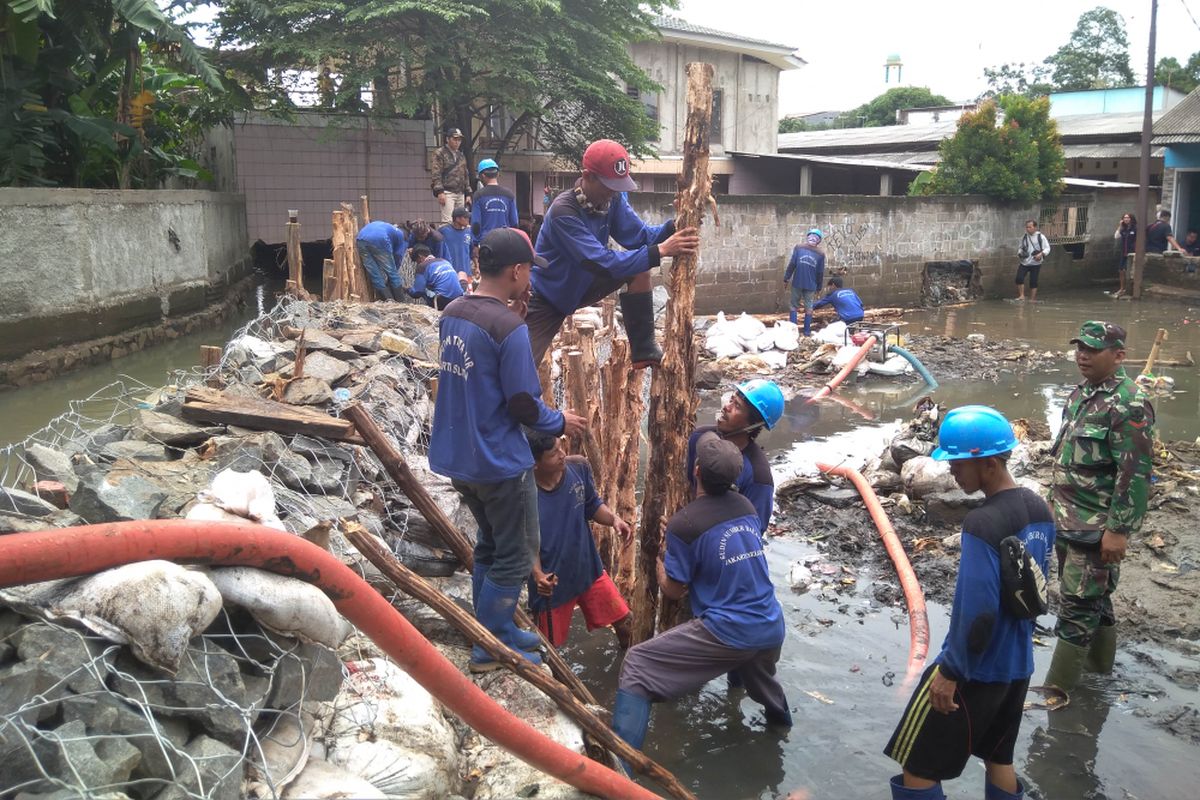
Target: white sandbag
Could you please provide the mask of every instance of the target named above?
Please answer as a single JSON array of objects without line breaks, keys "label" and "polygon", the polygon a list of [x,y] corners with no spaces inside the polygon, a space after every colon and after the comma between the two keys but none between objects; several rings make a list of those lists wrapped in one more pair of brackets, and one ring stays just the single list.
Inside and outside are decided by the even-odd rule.
[{"label": "white sandbag", "polygon": [[272,358],[281,352],[289,350],[269,341],[247,334],[231,341],[230,347],[240,347],[255,358],[264,360]]},{"label": "white sandbag", "polygon": [[151,560],[118,567],[84,578],[31,584],[12,588],[0,593],[2,599],[51,620],[70,619],[78,622],[97,634],[117,644],[128,644],[136,657],[145,663],[173,674],[178,670],[189,640],[207,628],[221,610],[221,595],[207,575],[164,560]]},{"label": "white sandbag", "polygon": [[742,345],[728,336],[723,334],[709,336],[706,340],[706,348],[713,357],[718,359],[725,358],[733,358],[740,355],[745,352]]},{"label": "white sandbag", "polygon": [[381,791],[372,784],[343,768],[324,760],[310,759],[302,771],[288,786],[282,795],[283,800],[387,800],[388,795]]},{"label": "white sandbag", "polygon": [[833,322],[816,332],[815,337],[818,341],[832,343],[840,346],[846,343],[846,323],[839,320]]},{"label": "white sandbag", "polygon": [[768,372],[773,372],[783,369],[787,363],[787,353],[773,349],[755,354],[745,354],[735,359],[737,364],[746,368],[753,368]]},{"label": "white sandbag", "polygon": [[901,478],[907,495],[911,498],[919,499],[930,495],[957,489],[957,484],[950,473],[950,463],[946,461],[938,461],[929,456],[916,456],[905,462],[901,468]]},{"label": "white sandbag", "polygon": [[209,577],[218,589],[225,603],[245,608],[261,625],[275,632],[336,649],[350,632],[351,626],[340,614],[328,596],[317,587],[304,581],[255,568],[238,566],[214,568],[209,571]]},{"label": "white sandbag", "polygon": [[334,704],[334,711],[327,724],[328,760],[369,782],[389,797],[410,800],[430,800],[450,795],[457,784],[458,766],[458,739],[431,695],[404,671],[386,659],[373,658],[347,663],[350,674]]},{"label": "white sandbag", "polygon": [[766,373],[772,371],[770,366],[762,357],[766,354],[752,353],[746,353],[733,360],[740,370]]},{"label": "white sandbag", "polygon": [[286,529],[276,516],[274,491],[266,477],[256,470],[245,472],[227,469],[215,475],[209,489],[201,491],[198,495],[199,502],[209,504],[249,520],[282,530]]},{"label": "white sandbag", "polygon": [[839,369],[849,363],[860,349],[858,346],[853,345],[839,346],[837,353],[833,357],[831,366],[835,369]]},{"label": "white sandbag", "polygon": [[730,323],[726,318],[723,311],[719,311],[715,319],[705,330],[706,336],[721,335],[727,335],[730,330]]},{"label": "white sandbag", "polygon": [[894,355],[882,363],[868,362],[868,370],[873,373],[888,376],[898,376],[906,373],[912,371],[912,366],[906,359],[898,355]]},{"label": "white sandbag", "polygon": [[779,350],[786,351],[796,350],[799,345],[800,329],[798,325],[785,320],[778,320],[770,330],[774,343],[774,347]]},{"label": "white sandbag", "polygon": [[745,312],[743,312],[732,324],[733,331],[738,338],[751,340],[755,339],[766,330],[766,326],[761,321]]},{"label": "white sandbag", "polygon": [[755,345],[758,351],[765,351],[774,349],[775,345],[775,335],[772,329],[766,329],[755,339]]}]

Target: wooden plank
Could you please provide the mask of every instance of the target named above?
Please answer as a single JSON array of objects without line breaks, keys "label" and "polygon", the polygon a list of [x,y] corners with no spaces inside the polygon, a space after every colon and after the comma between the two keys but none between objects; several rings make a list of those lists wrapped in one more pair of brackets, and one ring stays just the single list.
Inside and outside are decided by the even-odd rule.
[{"label": "wooden plank", "polygon": [[289,210],[289,219],[285,230],[288,265],[289,267],[288,280],[297,286],[301,286],[303,281],[303,266],[301,248],[301,228],[298,218],[298,212]]},{"label": "wooden plank", "polygon": [[1149,356],[1147,357],[1145,365],[1141,372],[1142,375],[1148,375],[1152,373],[1162,342],[1168,338],[1168,333],[1166,329],[1159,328],[1152,346]]},{"label": "wooden plank", "polygon": [[193,387],[187,391],[181,416],[192,421],[234,425],[255,430],[268,430],[286,434],[302,433],[313,436],[358,444],[366,444],[349,420],[332,417],[319,411],[260,398],[230,397],[218,390],[202,387]]}]

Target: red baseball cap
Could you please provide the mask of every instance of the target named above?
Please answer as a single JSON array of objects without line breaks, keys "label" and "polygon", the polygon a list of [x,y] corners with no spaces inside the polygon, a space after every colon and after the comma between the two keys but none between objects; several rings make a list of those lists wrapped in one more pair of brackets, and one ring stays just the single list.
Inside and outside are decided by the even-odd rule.
[{"label": "red baseball cap", "polygon": [[583,169],[595,175],[609,190],[626,192],[638,190],[638,186],[629,175],[630,161],[629,156],[625,148],[617,142],[609,139],[601,139],[590,144],[584,153]]}]

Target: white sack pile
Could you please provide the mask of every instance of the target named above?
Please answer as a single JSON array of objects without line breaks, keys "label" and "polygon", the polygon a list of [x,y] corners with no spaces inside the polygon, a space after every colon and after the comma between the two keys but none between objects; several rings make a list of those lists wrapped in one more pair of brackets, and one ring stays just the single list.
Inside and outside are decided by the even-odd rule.
[{"label": "white sack pile", "polygon": [[745,313],[731,321],[726,318],[723,312],[719,312],[716,319],[706,330],[705,348],[716,359],[734,359],[740,362],[749,362],[772,369],[780,369],[787,365],[787,353],[798,348],[800,334],[797,324],[782,320],[777,321],[769,328],[759,320]]}]

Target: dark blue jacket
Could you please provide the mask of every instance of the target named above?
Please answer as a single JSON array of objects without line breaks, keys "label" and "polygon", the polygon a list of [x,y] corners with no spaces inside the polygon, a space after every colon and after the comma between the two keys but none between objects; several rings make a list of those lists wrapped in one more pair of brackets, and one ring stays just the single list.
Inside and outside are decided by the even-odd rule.
[{"label": "dark blue jacket", "polygon": [[458,231],[451,223],[440,227],[439,232],[443,238],[442,253],[440,257],[449,261],[456,271],[462,271],[469,276],[472,272],[471,258],[472,234],[468,227]]},{"label": "dark blue jacket", "polygon": [[841,320],[848,323],[862,320],[864,316],[864,307],[860,299],[854,290],[847,288],[841,288],[833,291],[813,304],[814,309],[827,305],[832,305]]},{"label": "dark blue jacket", "polygon": [[492,229],[503,227],[519,227],[517,200],[514,193],[507,188],[497,184],[484,186],[473,196],[471,215],[471,228],[473,244],[477,247],[483,236]]},{"label": "dark blue jacket", "polygon": [[821,288],[824,284],[825,257],[823,253],[806,245],[797,245],[793,251],[785,272],[784,281],[794,280],[794,286],[804,290],[815,291]]},{"label": "dark blue jacket", "polygon": [[382,221],[373,221],[364,226],[356,236],[356,242],[361,245],[366,245],[380,251],[392,254],[397,265],[402,264],[407,246],[407,241],[404,231],[389,223]]}]

